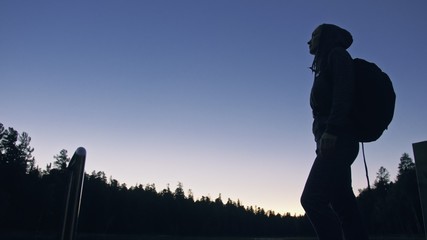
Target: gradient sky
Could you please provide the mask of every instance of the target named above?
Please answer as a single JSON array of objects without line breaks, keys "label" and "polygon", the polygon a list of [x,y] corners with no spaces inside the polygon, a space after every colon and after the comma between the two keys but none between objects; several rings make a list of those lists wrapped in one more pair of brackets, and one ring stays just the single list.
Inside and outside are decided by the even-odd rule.
[{"label": "gradient sky", "polygon": [[[365,145],[372,184],[381,165],[388,168],[394,181],[400,156],[405,152],[413,156],[412,143],[427,140],[427,75],[426,71],[427,41],[427,1],[407,1],[284,1],[263,0],[125,1],[43,1],[2,0],[0,4],[0,41],[1,123],[31,136],[37,165],[44,169],[63,148],[71,155],[77,147],[84,146],[87,151],[86,172],[101,171],[127,185],[154,183],[160,191],[169,184],[173,191],[181,181],[186,192],[190,188],[196,197],[205,196],[217,197],[220,192],[223,200],[239,200],[246,206],[257,206],[283,214],[287,212],[302,214],[299,198],[315,155],[311,126],[312,117],[308,99],[313,77],[309,67],[313,61],[306,44],[314,28],[321,23],[333,23],[350,30],[355,41],[349,51],[353,57],[361,57],[376,63],[392,77],[397,97],[395,117],[388,130],[379,141]],[[362,159],[360,154],[353,166],[354,191],[367,186]]]}]

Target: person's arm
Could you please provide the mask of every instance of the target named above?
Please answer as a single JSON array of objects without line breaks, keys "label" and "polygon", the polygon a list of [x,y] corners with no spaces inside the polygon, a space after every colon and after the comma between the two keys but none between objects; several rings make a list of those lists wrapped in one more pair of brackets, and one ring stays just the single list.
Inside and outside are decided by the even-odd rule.
[{"label": "person's arm", "polygon": [[354,76],[353,61],[348,52],[341,48],[336,48],[331,53],[329,57],[329,62],[333,80],[333,92],[331,108],[327,123],[327,127],[320,140],[320,152],[325,155],[332,153],[335,149],[335,145],[338,138],[342,132],[346,131],[346,128],[350,126],[350,115],[353,103],[354,93]]},{"label": "person's arm", "polygon": [[326,129],[326,133],[338,136],[349,127],[351,110],[352,110],[354,97],[354,77],[353,60],[346,50],[342,48],[336,48],[330,53],[329,62],[331,69],[331,74],[333,82],[333,93],[331,109],[328,120]]}]

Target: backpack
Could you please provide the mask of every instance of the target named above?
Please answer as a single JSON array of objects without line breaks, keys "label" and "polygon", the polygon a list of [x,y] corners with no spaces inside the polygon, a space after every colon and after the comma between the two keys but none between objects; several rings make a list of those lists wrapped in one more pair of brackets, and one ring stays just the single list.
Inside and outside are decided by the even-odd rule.
[{"label": "backpack", "polygon": [[376,141],[388,127],[392,120],[394,113],[395,103],[396,97],[391,80],[387,74],[385,73],[375,64],[359,58],[355,58],[353,61],[355,74],[355,103],[353,113],[354,120],[355,120],[356,135],[358,142],[369,142]]}]

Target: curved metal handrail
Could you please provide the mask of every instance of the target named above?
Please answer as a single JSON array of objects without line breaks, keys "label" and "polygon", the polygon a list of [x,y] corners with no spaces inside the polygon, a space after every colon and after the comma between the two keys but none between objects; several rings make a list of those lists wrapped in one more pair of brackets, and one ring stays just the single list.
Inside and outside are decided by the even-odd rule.
[{"label": "curved metal handrail", "polygon": [[61,240],[71,240],[75,239],[75,235],[77,228],[78,220],[79,216],[81,199],[83,187],[84,177],[84,171],[86,156],[86,151],[84,147],[79,147],[75,152],[67,168],[67,192],[65,210],[61,235]]}]

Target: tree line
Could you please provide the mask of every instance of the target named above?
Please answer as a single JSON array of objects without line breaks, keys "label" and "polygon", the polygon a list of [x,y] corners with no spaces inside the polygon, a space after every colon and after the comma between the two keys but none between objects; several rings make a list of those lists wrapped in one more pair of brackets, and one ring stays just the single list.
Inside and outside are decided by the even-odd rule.
[{"label": "tree line", "polygon": [[407,153],[403,153],[400,159],[397,176],[394,182],[390,180],[390,175],[387,169],[382,167],[378,170],[373,189],[367,189],[361,190],[358,196],[358,201],[366,222],[369,228],[369,232],[375,234],[409,234],[411,235],[424,233],[424,228],[418,184],[416,173],[415,163]]},{"label": "tree line", "polygon": [[[190,189],[186,195],[182,183],[178,183],[175,189],[168,187],[162,190],[157,190],[155,184],[137,185],[129,187],[100,171],[94,171],[85,175],[78,230],[85,233],[202,236],[263,236],[267,237],[304,236],[313,236],[314,232],[307,217],[303,215],[299,216],[288,213],[282,214],[252,206],[245,206],[238,200],[222,199],[221,194],[214,199],[207,196],[195,199]],[[20,232],[37,233],[59,233],[65,207],[65,190],[67,175],[67,166],[70,160],[67,150],[63,149],[54,157],[54,161],[43,169],[36,165],[32,154],[34,150],[30,145],[31,139],[27,133],[19,133],[12,128],[5,128],[0,122],[0,233]],[[394,182],[390,180],[389,172],[384,168],[380,168],[372,189],[362,189],[357,199],[371,234],[423,234],[423,226],[414,163],[406,152],[400,159],[398,176]]]}]

